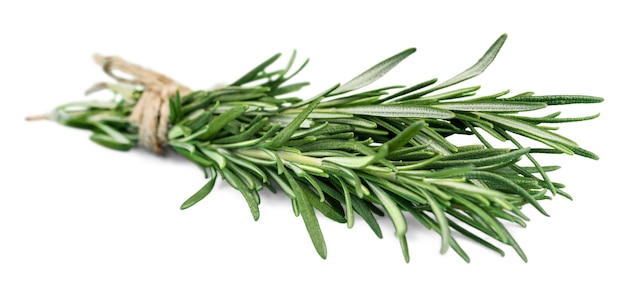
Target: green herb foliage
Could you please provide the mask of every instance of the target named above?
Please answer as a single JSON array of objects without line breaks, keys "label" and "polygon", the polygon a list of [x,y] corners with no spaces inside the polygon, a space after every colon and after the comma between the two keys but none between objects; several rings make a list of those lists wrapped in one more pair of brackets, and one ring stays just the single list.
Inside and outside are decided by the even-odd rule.
[{"label": "green herb foliage", "polygon": [[[332,86],[310,99],[302,99],[292,95],[308,83],[288,83],[306,64],[292,72],[295,51],[284,69],[270,70],[280,55],[274,55],[230,85],[217,90],[199,90],[183,97],[177,96],[170,100],[170,117],[169,146],[199,166],[206,174],[209,182],[182,204],[181,209],[189,208],[209,194],[219,176],[242,194],[255,220],[259,219],[260,189],[281,190],[291,199],[294,213],[302,218],[316,250],[323,259],[327,256],[327,249],[317,218],[319,214],[337,222],[353,227],[355,215],[361,216],[379,238],[382,234],[375,215],[387,214],[391,219],[405,259],[410,261],[406,238],[408,231],[406,217],[412,217],[441,236],[441,253],[452,249],[468,262],[469,258],[455,239],[454,235],[463,235],[500,254],[505,254],[495,243],[510,245],[524,261],[527,257],[506,228],[509,222],[522,226],[530,219],[520,211],[527,203],[547,216],[540,202],[558,194],[569,197],[562,189],[563,185],[549,179],[548,173],[559,167],[540,165],[534,155],[566,153],[598,160],[596,155],[544,124],[584,121],[595,118],[599,115],[573,118],[559,118],[559,113],[536,117],[522,113],[557,105],[599,103],[603,98],[572,95],[536,96],[530,93],[507,97],[508,91],[486,96],[474,96],[480,87],[455,87],[460,83],[478,75],[492,62],[506,39],[503,34],[476,64],[449,80],[437,85],[435,78],[409,87],[396,86],[367,90],[362,89],[385,74],[416,50],[408,49],[386,59],[345,84]],[[63,124],[93,130],[91,140],[112,149],[127,150],[137,145],[137,129],[127,120],[141,93],[141,87],[118,84],[108,84],[117,97],[113,101],[72,103],[61,106],[54,111],[54,118]],[[458,134],[475,136],[476,144],[456,145],[447,138]],[[529,138],[546,147],[526,147],[520,142]],[[492,145],[486,135],[503,142]],[[522,166],[524,160],[531,164]]]}]

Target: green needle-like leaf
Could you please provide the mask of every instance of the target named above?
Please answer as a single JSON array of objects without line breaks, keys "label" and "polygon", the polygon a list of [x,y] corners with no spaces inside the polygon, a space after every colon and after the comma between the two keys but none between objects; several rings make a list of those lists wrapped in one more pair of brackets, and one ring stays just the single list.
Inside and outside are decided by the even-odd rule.
[{"label": "green needle-like leaf", "polygon": [[401,211],[397,205],[388,194],[375,185],[377,184],[367,181],[368,185],[387,212],[393,223],[395,228],[395,233],[397,237],[402,238],[405,236],[407,229],[406,219],[404,217]]},{"label": "green needle-like leaf", "polygon": [[272,148],[277,148],[283,146],[291,137],[297,129],[299,129],[302,123],[319,103],[323,98],[319,97],[309,104],[297,117],[291,122],[270,141],[267,145],[267,147]]},{"label": "green needle-like leaf", "polygon": [[480,179],[488,181],[494,181],[503,185],[513,192],[519,195],[526,200],[532,205],[540,212],[546,216],[550,216],[547,213],[531,195],[523,188],[519,186],[514,182],[510,180],[503,176],[493,173],[486,172],[482,171],[473,171],[466,174],[465,177],[468,178]]},{"label": "green needle-like leaf", "polygon": [[535,96],[518,96],[503,100],[512,100],[520,102],[541,103],[548,105],[558,105],[581,104],[588,104],[601,103],[604,99],[600,97],[589,96],[579,95],[557,95]]},{"label": "green needle-like leaf", "polygon": [[569,146],[574,147],[579,147],[576,143],[571,140],[557,134],[547,131],[540,129],[535,126],[530,125],[521,121],[515,120],[508,118],[487,113],[477,112],[473,112],[478,116],[485,119],[498,123],[505,126],[509,129],[511,129],[515,132],[532,138],[534,136],[553,141]]},{"label": "green needle-like leaf", "polygon": [[106,147],[117,150],[126,151],[131,149],[131,148],[135,146],[130,142],[121,142],[117,139],[109,135],[105,134],[104,134],[95,133],[90,136],[90,139],[94,142]]},{"label": "green needle-like leaf", "polygon": [[406,263],[408,263],[410,262],[410,258],[407,240],[406,241],[406,236],[403,236],[399,238],[403,255],[404,258]]},{"label": "green needle-like leaf", "polygon": [[244,197],[248,205],[254,220],[257,221],[260,215],[258,204],[258,194],[254,191],[248,189],[245,185],[243,181],[230,170],[227,167],[221,170],[224,175],[224,177],[231,186],[237,190],[239,190]]},{"label": "green needle-like leaf", "polygon": [[91,124],[100,130],[111,138],[111,140],[116,142],[120,144],[131,144],[130,140],[125,136],[123,134],[116,130],[112,127],[101,122],[91,122]]},{"label": "green needle-like leaf", "polygon": [[332,162],[336,164],[345,166],[354,169],[362,168],[371,164],[375,162],[376,156],[360,156],[356,157],[327,157],[322,160],[325,161]]},{"label": "green needle-like leaf", "polygon": [[300,213],[301,214],[310,237],[319,255],[324,259],[327,257],[327,248],[314,210],[311,204],[311,201],[316,199],[311,199],[309,195],[303,191],[302,187],[293,177],[289,172],[285,172],[285,176],[295,193],[295,197]]},{"label": "green needle-like leaf", "polygon": [[243,114],[248,108],[244,106],[236,106],[219,115],[213,119],[206,125],[207,129],[204,133],[198,136],[198,140],[207,140],[215,135],[230,122]]},{"label": "green needle-like leaf", "polygon": [[485,53],[473,66],[469,68],[452,78],[448,80],[443,82],[436,86],[420,94],[425,94],[448,87],[462,82],[477,76],[483,72],[494,60],[504,43],[508,35],[504,34],[499,37]]},{"label": "green needle-like leaf", "polygon": [[354,224],[354,215],[351,196],[346,184],[343,180],[337,180],[339,181],[342,188],[343,193],[346,206],[346,214],[347,224],[349,228],[352,228]]},{"label": "green needle-like leaf", "polygon": [[217,165],[220,169],[224,169],[227,165],[227,159],[222,155],[213,150],[205,149],[202,148],[199,150],[211,160],[217,164]]},{"label": "green needle-like leaf", "polygon": [[256,79],[257,75],[266,68],[277,60],[281,55],[280,53],[276,54],[253,69],[237,80],[230,85],[235,86],[240,86]]},{"label": "green needle-like leaf", "polygon": [[360,115],[365,115],[382,117],[397,118],[428,118],[449,119],[455,117],[454,113],[446,110],[429,107],[406,105],[380,105],[378,106],[364,106],[344,108],[336,108],[335,111],[345,113]]},{"label": "green needle-like leaf", "polygon": [[414,48],[410,48],[399,53],[377,64],[338,88],[331,94],[335,95],[355,90],[363,87],[372,83],[377,80],[383,76],[397,65],[403,60],[407,57],[414,53],[417,50]]},{"label": "green needle-like leaf", "polygon": [[200,189],[193,195],[182,204],[180,208],[182,210],[186,209],[194,205],[204,198],[210,193],[214,186],[216,181],[217,176],[216,171],[212,168],[207,168],[210,170],[208,171],[209,177],[208,182]]},{"label": "green needle-like leaf", "polygon": [[409,141],[413,139],[416,134],[427,124],[422,121],[416,121],[410,125],[390,140],[383,144],[383,147],[385,147],[387,152],[391,152],[396,150],[406,145]]},{"label": "green needle-like leaf", "polygon": [[494,101],[492,102],[482,101],[480,102],[471,102],[447,103],[432,105],[432,107],[448,110],[455,111],[471,111],[494,112],[515,112],[535,110],[543,108],[547,106],[547,105],[543,103],[523,102],[498,102]]},{"label": "green needle-like leaf", "polygon": [[427,200],[438,222],[438,224],[441,230],[441,237],[442,241],[440,253],[444,254],[449,247],[451,236],[447,218],[446,218],[442,209],[438,202],[433,199],[428,193],[424,193],[425,197]]}]

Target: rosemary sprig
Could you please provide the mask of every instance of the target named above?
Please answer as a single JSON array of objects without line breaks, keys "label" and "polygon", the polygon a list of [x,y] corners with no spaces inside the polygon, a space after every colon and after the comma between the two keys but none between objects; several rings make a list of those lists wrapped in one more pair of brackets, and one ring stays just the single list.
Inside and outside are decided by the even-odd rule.
[{"label": "rosemary sprig", "polygon": [[[393,223],[405,260],[409,261],[406,216],[412,217],[441,236],[441,253],[451,248],[468,262],[468,256],[453,237],[455,231],[500,254],[505,255],[493,242],[510,245],[525,262],[527,257],[507,229],[507,221],[524,227],[529,218],[520,211],[526,203],[548,216],[539,202],[557,194],[569,197],[561,184],[550,180],[548,173],[559,167],[540,165],[534,155],[563,153],[597,159],[596,155],[544,124],[591,120],[599,115],[571,118],[559,118],[559,112],[538,118],[523,113],[556,105],[600,103],[603,98],[573,95],[536,96],[530,93],[507,97],[508,91],[486,96],[475,96],[480,86],[452,88],[482,73],[495,58],[507,37],[503,34],[473,66],[450,79],[436,85],[436,78],[409,87],[395,86],[362,91],[365,87],[384,75],[416,50],[408,49],[386,59],[344,84],[333,86],[306,100],[290,95],[309,84],[305,82],[288,83],[307,63],[290,73],[296,57],[295,51],[284,69],[272,70],[268,69],[281,57],[277,53],[228,86],[215,90],[199,90],[182,97],[178,94],[169,101],[169,146],[196,164],[206,173],[207,183],[181,205],[181,210],[193,206],[209,194],[219,176],[242,193],[255,220],[259,219],[260,189],[281,190],[291,199],[295,216],[301,216],[315,248],[322,258],[327,257],[326,245],[316,217],[319,213],[337,222],[353,227],[355,214],[363,218],[377,236],[383,237],[375,216],[387,214]],[[49,117],[63,124],[93,130],[91,140],[109,148],[127,150],[137,145],[138,130],[128,119],[142,92],[142,86],[123,84],[109,84],[105,87],[116,95],[112,101],[71,103],[58,107]],[[448,137],[456,134],[476,135],[476,144],[462,145],[453,144]],[[527,147],[517,140],[519,135],[536,141],[547,147]],[[495,147],[484,137],[485,133],[502,142]],[[532,163],[522,167],[523,157]]]}]

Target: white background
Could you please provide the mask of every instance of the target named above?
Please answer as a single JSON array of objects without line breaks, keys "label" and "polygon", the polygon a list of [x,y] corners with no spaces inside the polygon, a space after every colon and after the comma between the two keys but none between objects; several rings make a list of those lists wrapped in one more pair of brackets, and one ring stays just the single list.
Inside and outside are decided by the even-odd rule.
[{"label": "white background", "polygon": [[[0,298],[231,298],[256,295],[261,298],[336,298],[348,296],[371,298],[567,298],[624,298],[624,232],[623,159],[618,156],[623,138],[625,23],[617,1],[521,1],[513,6],[502,1],[434,1],[322,2],[232,1],[199,5],[190,1],[161,2],[107,1],[25,1],[0,4],[1,169],[0,192]],[[580,124],[564,125],[560,131],[601,156],[600,162],[577,157],[546,157],[542,162],[564,166],[553,178],[567,184],[574,202],[560,197],[544,204],[550,219],[525,208],[532,220],[526,229],[510,228],[530,259],[524,264],[509,247],[504,258],[461,238],[460,242],[473,260],[468,265],[451,251],[440,256],[437,235],[410,221],[409,238],[412,262],[405,265],[391,224],[382,219],[384,239],[378,240],[361,220],[352,229],[326,220],[320,220],[329,250],[328,260],[320,260],[309,240],[301,219],[294,217],[287,198],[263,193],[260,221],[254,222],[242,197],[222,181],[205,201],[184,212],[177,207],[205,181],[196,167],[178,156],[156,157],[141,149],[125,153],[104,149],[88,140],[89,133],[46,122],[26,123],[24,117],[82,97],[82,92],[94,83],[109,79],[91,62],[91,53],[114,54],[162,72],[194,88],[208,88],[217,83],[229,83],[272,54],[297,49],[301,56],[313,59],[300,78],[314,83],[301,94],[310,96],[337,82],[344,82],[377,62],[410,46],[419,50],[376,85],[411,84],[435,77],[446,79],[474,63],[501,33],[509,33],[509,39],[490,70],[463,86],[482,84],[485,94],[511,88],[512,94],[532,90],[540,94],[590,94],[606,98],[600,106],[562,107],[568,117],[602,112],[601,118]]]}]

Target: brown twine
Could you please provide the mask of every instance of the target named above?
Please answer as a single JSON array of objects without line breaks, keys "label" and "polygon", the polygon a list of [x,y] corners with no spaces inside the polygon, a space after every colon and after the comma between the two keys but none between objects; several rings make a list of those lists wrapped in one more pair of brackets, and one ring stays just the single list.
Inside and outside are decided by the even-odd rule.
[{"label": "brown twine", "polygon": [[[192,91],[187,87],[162,74],[128,62],[119,57],[113,56],[103,56],[96,54],[93,57],[96,63],[100,65],[107,74],[119,82],[143,86],[144,90],[140,98],[129,117],[129,121],[134,125],[139,126],[139,144],[144,147],[149,149],[158,154],[163,153],[163,147],[167,142],[167,135],[169,123],[169,98],[175,95],[177,90],[182,97],[188,94]],[[132,79],[120,77],[113,73],[115,70],[132,76]],[[86,92],[91,92],[100,88],[97,84]]]}]

